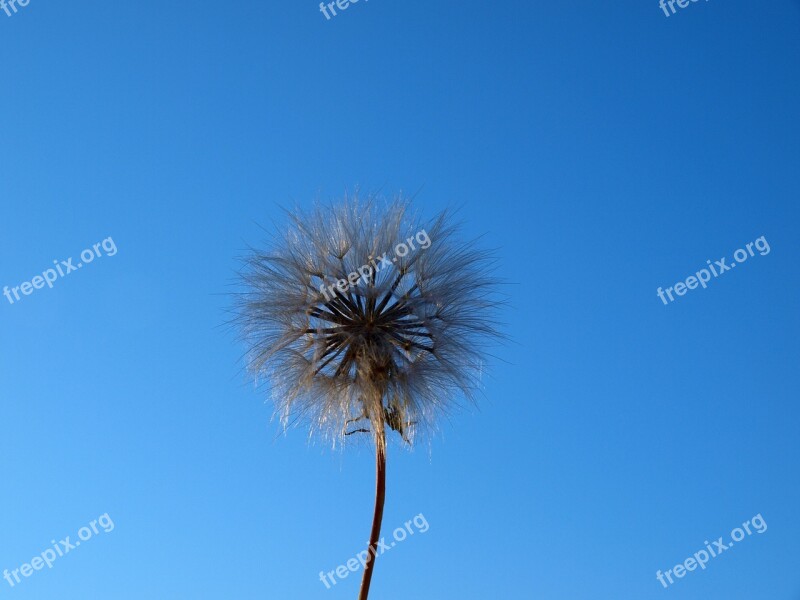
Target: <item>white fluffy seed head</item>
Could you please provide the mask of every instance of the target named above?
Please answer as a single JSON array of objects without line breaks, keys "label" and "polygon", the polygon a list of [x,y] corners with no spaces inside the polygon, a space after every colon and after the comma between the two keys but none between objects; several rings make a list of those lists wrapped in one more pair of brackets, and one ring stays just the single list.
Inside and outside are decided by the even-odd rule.
[{"label": "white fluffy seed head", "polygon": [[434,430],[437,418],[460,396],[473,398],[482,373],[487,342],[499,337],[496,320],[498,280],[492,276],[492,255],[457,241],[449,212],[424,225],[412,212],[410,202],[402,197],[386,200],[370,197],[361,201],[357,195],[334,205],[318,205],[309,212],[289,213],[289,227],[275,233],[266,250],[251,250],[240,275],[246,290],[237,297],[237,321],[248,349],[248,367],[259,378],[264,375],[271,384],[276,411],[284,423],[307,420],[312,430],[337,443],[352,431],[394,429],[410,444],[418,432]]}]

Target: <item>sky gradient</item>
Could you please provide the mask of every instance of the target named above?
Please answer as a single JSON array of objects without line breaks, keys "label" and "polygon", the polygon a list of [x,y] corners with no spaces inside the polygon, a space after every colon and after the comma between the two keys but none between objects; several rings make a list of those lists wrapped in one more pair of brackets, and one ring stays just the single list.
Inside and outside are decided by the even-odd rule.
[{"label": "sky gradient", "polygon": [[[361,1],[327,21],[315,2],[31,2],[9,18],[0,10],[3,110],[0,119],[0,286],[17,286],[110,237],[117,249],[12,304],[0,295],[0,570],[17,568],[107,512],[114,525],[13,587],[0,578],[0,599],[353,599],[360,571],[328,590],[318,578],[363,550],[372,515],[374,460],[368,445],[336,452],[272,421],[265,388],[257,389],[243,371],[243,346],[226,325],[240,257],[284,217],[281,208],[334,199],[354,190],[416,194],[416,205],[427,218],[447,207],[460,207],[464,238],[495,249],[509,302],[499,324],[512,340],[495,351],[480,405],[451,414],[437,439],[410,452],[395,443],[389,447],[385,535],[421,513],[430,525],[378,559],[372,589],[376,600],[592,599],[800,600],[799,351],[800,1],[717,0],[693,3],[666,18],[656,0],[615,2]],[[656,577],[759,513],[769,527],[663,589]],[[771,248],[665,306],[656,294],[763,236]]]}]

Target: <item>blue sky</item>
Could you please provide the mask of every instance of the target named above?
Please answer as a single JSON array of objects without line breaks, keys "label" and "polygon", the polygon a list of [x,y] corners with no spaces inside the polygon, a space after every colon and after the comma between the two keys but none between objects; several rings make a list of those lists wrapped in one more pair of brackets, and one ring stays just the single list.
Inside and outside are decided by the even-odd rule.
[{"label": "blue sky", "polygon": [[[314,2],[31,2],[9,18],[0,11],[2,61],[0,286],[15,287],[109,236],[118,250],[11,304],[0,296],[0,569],[14,570],[107,512],[114,525],[13,587],[0,579],[0,599],[355,598],[360,575],[353,574],[328,591],[317,576],[354,557],[368,536],[373,500],[373,456],[367,447],[335,452],[271,421],[271,408],[243,373],[242,348],[225,323],[238,259],[281,214],[278,207],[335,198],[352,189],[416,192],[423,215],[460,205],[465,239],[478,235],[499,253],[498,273],[512,283],[502,321],[513,342],[499,349],[479,407],[455,413],[429,447],[390,449],[385,534],[421,513],[430,525],[378,559],[372,592],[377,600],[449,598],[633,599],[800,599],[798,340],[800,140],[800,1],[697,1],[666,18],[656,0],[617,2],[362,1],[327,21]],[[759,513],[769,526],[664,589],[656,577]],[[763,235],[771,248],[665,306],[655,294]]]}]

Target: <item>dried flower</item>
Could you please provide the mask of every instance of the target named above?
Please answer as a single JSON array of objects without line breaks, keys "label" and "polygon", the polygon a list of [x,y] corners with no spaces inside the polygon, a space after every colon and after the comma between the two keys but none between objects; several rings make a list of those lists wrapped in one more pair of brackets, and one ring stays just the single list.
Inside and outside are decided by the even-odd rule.
[{"label": "dried flower", "polygon": [[[248,359],[250,370],[270,380],[277,412],[286,426],[290,420],[307,421],[312,431],[336,442],[355,432],[372,432],[376,446],[378,467],[378,489],[372,539],[377,542],[383,505],[383,485],[387,426],[412,444],[418,431],[432,431],[438,417],[459,396],[473,397],[481,375],[486,341],[495,337],[496,279],[490,276],[491,257],[468,244],[459,244],[448,212],[440,215],[424,228],[411,211],[410,201],[400,197],[383,202],[373,197],[361,202],[356,195],[335,206],[318,206],[309,213],[289,214],[290,227],[274,238],[270,250],[251,252],[242,275],[247,291],[238,298],[238,319],[249,350]],[[374,560],[374,546],[371,542],[372,558],[366,568],[361,598],[366,598]]]}]

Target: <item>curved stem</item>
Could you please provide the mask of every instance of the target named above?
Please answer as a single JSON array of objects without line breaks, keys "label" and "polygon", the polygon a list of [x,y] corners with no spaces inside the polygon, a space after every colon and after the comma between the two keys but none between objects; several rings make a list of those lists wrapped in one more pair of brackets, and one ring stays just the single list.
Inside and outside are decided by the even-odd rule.
[{"label": "curved stem", "polygon": [[358,600],[367,600],[376,558],[377,547],[380,535],[384,507],[385,495],[386,471],[386,448],[385,429],[381,418],[380,426],[376,427],[375,435],[376,457],[376,491],[374,515],[370,537],[367,560],[364,570]]}]

